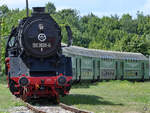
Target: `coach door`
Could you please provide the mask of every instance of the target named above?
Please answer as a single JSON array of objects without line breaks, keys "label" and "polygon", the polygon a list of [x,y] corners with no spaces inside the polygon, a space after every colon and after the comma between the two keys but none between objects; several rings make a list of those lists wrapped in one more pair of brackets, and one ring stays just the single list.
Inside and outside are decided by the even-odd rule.
[{"label": "coach door", "polygon": [[142,80],[144,80],[145,71],[145,67],[143,62],[142,64]]},{"label": "coach door", "polygon": [[94,80],[100,80],[100,60],[95,60],[95,67]]},{"label": "coach door", "polygon": [[76,76],[78,81],[79,80],[81,79],[81,60],[82,59],[78,58],[76,60],[76,68],[77,70],[76,69],[77,73],[76,71],[77,74]]},{"label": "coach door", "polygon": [[121,79],[125,78],[124,77],[124,62],[121,62],[120,64],[121,68],[120,72],[121,70]]}]

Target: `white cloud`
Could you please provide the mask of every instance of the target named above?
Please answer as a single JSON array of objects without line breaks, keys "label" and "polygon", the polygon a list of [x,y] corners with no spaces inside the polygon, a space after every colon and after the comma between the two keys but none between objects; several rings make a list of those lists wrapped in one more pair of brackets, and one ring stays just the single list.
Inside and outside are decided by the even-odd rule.
[{"label": "white cloud", "polygon": [[17,0],[17,2],[14,0],[0,0],[0,4],[5,4],[10,8],[21,8],[21,9],[25,8],[25,2],[26,4],[25,0]]},{"label": "white cloud", "polygon": [[[73,8],[77,8],[82,6],[82,8],[84,4],[85,6],[83,7],[90,6],[96,6],[99,1],[100,0],[80,0],[82,1],[78,0],[74,1],[75,0],[60,0],[62,1],[58,0],[29,0],[29,4],[30,8],[32,6],[41,5],[41,6],[46,4],[48,2],[56,3],[55,4],[58,8],[59,6],[58,10],[65,8],[69,8],[69,6]],[[0,4],[6,4],[9,6],[7,7],[14,8],[19,8],[23,9],[25,6],[26,0],[0,0]]]},{"label": "white cloud", "polygon": [[19,0],[16,2],[13,0],[1,0],[0,3],[2,4],[13,5],[20,4],[24,4],[26,2],[23,0]]},{"label": "white cloud", "polygon": [[[125,13],[128,13],[134,16],[135,17],[138,9],[130,9],[130,7],[125,5],[125,7],[119,7],[119,8],[116,6],[123,6],[121,5],[125,2],[122,1],[127,1],[125,0],[114,0],[113,2],[111,1],[107,3],[108,0],[74,0],[29,0],[29,4],[30,8],[37,6],[44,6],[46,3],[50,1],[50,2],[54,3],[57,9],[57,11],[64,9],[72,8],[73,9],[78,9],[76,10],[81,12],[80,13],[83,17],[83,15],[87,15],[88,13],[92,12],[96,15],[100,17],[105,16],[115,15],[116,14],[120,16]],[[26,5],[26,0],[0,0],[0,5],[3,4],[7,4],[9,8],[17,8],[24,9]],[[144,6],[143,4],[140,10],[139,8],[139,10],[144,12],[144,14],[150,14],[150,0],[144,0],[142,1],[146,1]],[[134,7],[135,4],[136,7],[136,3],[134,1],[131,6],[131,3],[130,6]],[[133,0],[135,1],[137,0]],[[117,2],[119,1],[119,3]],[[127,0],[128,1],[130,0]],[[134,2],[134,5],[133,4]],[[124,9],[126,10],[123,10]]]},{"label": "white cloud", "polygon": [[[113,16],[118,15],[116,16],[122,17],[123,14],[129,14],[134,18],[136,18],[136,15],[137,11],[135,10],[130,10],[132,11],[118,12],[111,12],[113,11],[106,12],[102,12],[98,11],[100,12],[96,11],[90,12],[99,17],[107,16],[110,17],[112,15]],[[81,16],[87,15],[91,13],[82,13]]]},{"label": "white cloud", "polygon": [[57,11],[59,11],[63,9],[70,9],[70,7],[66,6],[59,6],[58,8],[57,6]]},{"label": "white cloud", "polygon": [[[0,4],[5,4],[10,8],[17,8],[24,9],[26,5],[26,0],[0,0]],[[43,1],[39,0],[29,0],[29,5],[30,7],[38,5],[36,6],[40,5],[38,4],[44,5],[49,1],[47,0],[41,0]]]},{"label": "white cloud", "polygon": [[144,14],[150,14],[150,0],[146,0],[145,4],[144,5],[141,9],[142,12],[143,10]]}]

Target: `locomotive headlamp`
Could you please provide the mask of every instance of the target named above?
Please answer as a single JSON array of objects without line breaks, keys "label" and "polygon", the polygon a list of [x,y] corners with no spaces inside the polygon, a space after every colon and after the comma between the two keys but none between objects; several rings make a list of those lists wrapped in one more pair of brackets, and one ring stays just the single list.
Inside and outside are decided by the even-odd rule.
[{"label": "locomotive headlamp", "polygon": [[20,86],[24,87],[28,85],[29,84],[29,80],[25,77],[23,77],[19,79],[19,82]]},{"label": "locomotive headlamp", "polygon": [[60,77],[59,77],[57,81],[59,82],[57,83],[61,86],[64,86],[66,83],[67,82],[66,77],[62,76]]},{"label": "locomotive headlamp", "polygon": [[44,30],[44,25],[43,24],[39,24],[39,30],[42,31]]}]

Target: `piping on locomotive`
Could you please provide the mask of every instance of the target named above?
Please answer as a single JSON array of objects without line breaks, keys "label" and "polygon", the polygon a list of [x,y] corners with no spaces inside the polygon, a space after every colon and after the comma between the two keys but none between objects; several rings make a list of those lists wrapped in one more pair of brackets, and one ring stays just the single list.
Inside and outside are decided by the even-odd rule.
[{"label": "piping on locomotive", "polygon": [[[59,99],[59,95],[63,96],[69,93],[71,87],[72,79],[72,65],[71,58],[66,56],[62,55],[62,51],[61,40],[62,39],[61,30],[57,23],[55,21],[48,13],[45,13],[45,7],[34,7],[31,18],[28,16],[20,21],[18,26],[12,29],[10,36],[9,35],[6,50],[6,73],[8,81],[8,85],[10,90],[12,94],[23,99],[25,101],[32,98],[41,98],[39,97],[53,98],[56,103]],[[66,25],[66,29],[68,33],[68,46],[70,46],[72,42],[72,33],[70,27]],[[28,14],[28,10],[27,13]]]}]

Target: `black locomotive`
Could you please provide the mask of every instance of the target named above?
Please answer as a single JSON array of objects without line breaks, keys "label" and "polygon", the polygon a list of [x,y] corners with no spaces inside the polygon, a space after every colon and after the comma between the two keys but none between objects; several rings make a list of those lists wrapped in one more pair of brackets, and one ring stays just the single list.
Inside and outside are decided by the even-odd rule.
[{"label": "black locomotive", "polygon": [[[9,85],[10,90],[14,95],[23,97],[25,99],[28,97],[58,97],[59,94],[63,95],[68,94],[69,91],[71,86],[72,72],[72,67],[71,58],[66,56],[62,55],[62,51],[61,40],[62,40],[61,29],[59,26],[51,16],[47,13],[45,13],[45,8],[43,7],[34,7],[33,12],[31,17],[28,17],[28,16],[20,21],[18,27],[12,28],[12,30],[10,36],[9,36],[6,48],[6,75],[8,75]],[[65,26],[68,33],[68,46],[70,46],[72,41],[72,34],[71,30],[69,26]]]}]

